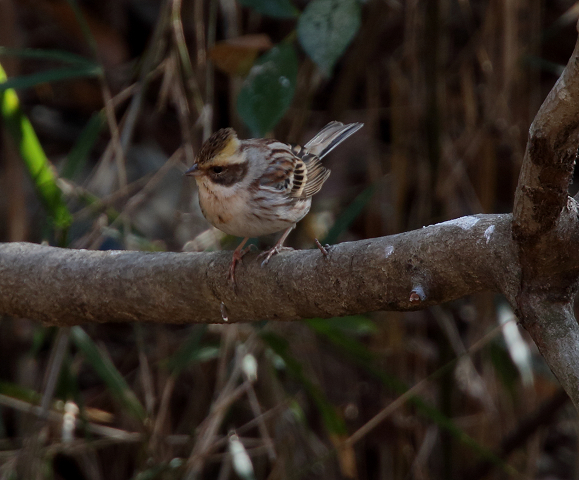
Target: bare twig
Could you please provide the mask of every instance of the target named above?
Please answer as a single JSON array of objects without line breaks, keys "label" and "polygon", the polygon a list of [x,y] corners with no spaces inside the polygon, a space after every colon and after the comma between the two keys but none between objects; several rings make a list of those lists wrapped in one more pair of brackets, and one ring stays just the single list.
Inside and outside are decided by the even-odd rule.
[{"label": "bare twig", "polygon": [[235,359],[234,365],[228,380],[213,403],[209,414],[205,419],[199,429],[196,442],[187,463],[188,467],[186,476],[187,480],[194,480],[202,471],[206,455],[211,451],[212,447],[217,439],[217,432],[223,421],[224,417],[230,406],[246,392],[251,385],[247,382],[235,387],[241,376],[242,370],[242,355],[237,351]]},{"label": "bare twig", "polygon": [[345,440],[346,445],[352,445],[359,441],[375,428],[397,409],[403,405],[411,398],[416,396],[434,379],[449,367],[457,363],[460,359],[470,357],[476,353],[498,334],[502,329],[506,323],[495,328],[474,344],[466,351],[458,356],[450,362],[439,369],[428,377],[423,379],[383,409],[361,427],[353,434]]},{"label": "bare twig", "polygon": [[52,401],[57,382],[68,345],[70,330],[70,328],[59,328],[52,350],[46,374],[45,385],[41,405],[42,413],[41,417],[45,419],[47,418],[50,405]]},{"label": "bare twig", "polygon": [[122,133],[120,137],[120,141],[123,151],[126,152],[130,144],[138,115],[141,109],[144,94],[150,77],[150,73],[155,70],[155,64],[161,56],[166,44],[163,40],[163,35],[167,29],[169,17],[169,11],[170,7],[168,4],[160,8],[160,16],[156,26],[147,50],[144,56],[140,70],[140,77],[138,82],[139,88],[132,98]]}]

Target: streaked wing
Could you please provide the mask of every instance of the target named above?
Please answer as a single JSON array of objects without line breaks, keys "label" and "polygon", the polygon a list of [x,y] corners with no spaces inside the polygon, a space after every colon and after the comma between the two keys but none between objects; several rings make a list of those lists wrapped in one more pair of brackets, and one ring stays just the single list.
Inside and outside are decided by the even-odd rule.
[{"label": "streaked wing", "polygon": [[273,189],[285,193],[291,198],[302,199],[308,198],[318,192],[331,172],[323,166],[319,158],[300,146],[291,146],[275,141],[268,141],[271,154],[269,165],[259,179],[260,186]]},{"label": "streaked wing", "polygon": [[296,167],[296,163],[299,159],[295,157],[289,145],[276,141],[267,141],[270,156],[269,164],[259,179],[259,186],[270,188],[290,194],[294,185],[294,174]]},{"label": "streaked wing", "polygon": [[325,126],[322,130],[307,143],[304,147],[307,151],[321,158],[325,156],[339,144],[361,128],[363,127],[363,123],[355,123],[344,125],[342,122],[332,121]]},{"label": "streaked wing", "polygon": [[[305,148],[299,145],[293,145],[292,150],[295,155],[300,161],[303,171],[303,175],[295,175],[294,184],[292,195],[299,198],[308,198],[319,192],[323,184],[331,174],[330,170],[323,166],[319,157],[309,151]],[[297,172],[299,167],[295,168]]]},{"label": "streaked wing", "polygon": [[303,147],[298,145],[290,147],[289,145],[271,139],[266,143],[271,152],[271,158],[268,166],[259,181],[260,186],[281,191],[293,198],[301,199],[308,198],[319,192],[325,182],[330,175],[330,171],[321,164],[321,159],[338,145],[362,127],[363,123],[354,123],[345,125],[339,122],[333,121],[328,124]]}]

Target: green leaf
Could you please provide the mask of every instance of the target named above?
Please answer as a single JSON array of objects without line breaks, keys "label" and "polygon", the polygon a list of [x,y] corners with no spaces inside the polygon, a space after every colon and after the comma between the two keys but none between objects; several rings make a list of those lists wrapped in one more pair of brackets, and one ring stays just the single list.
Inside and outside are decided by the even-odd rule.
[{"label": "green leaf", "polygon": [[32,405],[39,405],[42,399],[42,395],[35,391],[31,389],[21,385],[12,382],[0,381],[0,394],[8,396],[26,402],[30,403],[32,407]]},{"label": "green leaf", "polygon": [[519,381],[519,373],[504,343],[501,339],[495,339],[490,345],[489,352],[489,356],[492,364],[500,379],[512,397],[515,398],[516,392],[516,387]]},{"label": "green leaf", "polygon": [[325,337],[344,352],[351,356],[360,364],[366,368],[370,368],[374,360],[374,356],[363,344],[356,340],[350,335],[342,330],[334,323],[338,318],[330,319],[310,319],[305,321],[309,327],[317,333]]},{"label": "green leaf", "polygon": [[305,51],[324,73],[329,76],[332,72],[334,65],[354,38],[359,29],[361,22],[361,15],[360,6],[357,0],[313,0],[307,6],[299,19],[297,28],[298,38]]},{"label": "green leaf", "polygon": [[155,480],[159,478],[162,478],[161,475],[166,472],[170,470],[169,465],[162,463],[161,464],[155,465],[149,468],[142,472],[137,473],[132,479],[135,480]]},{"label": "green leaf", "polygon": [[358,336],[369,335],[373,334],[377,332],[377,328],[374,322],[368,317],[361,315],[357,315],[353,316],[339,317],[329,319],[315,318],[306,320],[310,327],[315,329],[319,328],[323,330],[329,328],[338,330],[345,334]]},{"label": "green leaf", "polygon": [[101,351],[81,327],[77,326],[71,328],[71,338],[76,346],[83,354],[86,360],[105,383],[113,395],[127,410],[131,414],[141,422],[145,420],[146,416],[145,410],[135,394],[129,387],[122,375],[116,368],[108,356]]},{"label": "green leaf", "polygon": [[12,77],[4,82],[0,83],[0,92],[10,89],[20,89],[29,88],[40,84],[81,77],[93,77],[101,74],[101,68],[95,64],[86,64],[88,65],[73,67],[66,67],[48,70],[28,75]]},{"label": "green leaf", "polygon": [[358,315],[356,316],[347,316],[338,318],[334,325],[341,330],[347,333],[359,336],[371,335],[377,333],[378,329],[374,321],[367,317],[362,315]]},{"label": "green leaf", "polygon": [[206,325],[197,325],[192,328],[192,332],[189,336],[183,343],[179,349],[169,360],[167,365],[172,375],[176,377],[186,368],[191,364],[218,358],[219,354],[219,348],[211,346],[201,347],[201,341],[206,330]]},{"label": "green leaf", "polygon": [[103,110],[92,115],[92,116],[78,138],[75,144],[68,155],[65,163],[61,171],[61,177],[71,179],[82,170],[86,162],[88,155],[92,149],[102,129],[106,123],[106,118]]},{"label": "green leaf", "polygon": [[299,12],[293,4],[288,0],[238,0],[241,5],[252,8],[255,11],[263,15],[280,18],[289,18],[296,17]]},{"label": "green leaf", "polygon": [[23,49],[4,47],[0,46],[0,56],[14,56],[20,58],[27,58],[45,60],[58,61],[78,66],[84,66],[91,65],[96,66],[96,64],[82,56],[62,50],[52,50],[24,48]]},{"label": "green leaf", "polygon": [[[72,221],[72,217],[62,197],[62,193],[57,184],[57,177],[52,165],[46,156],[30,122],[21,110],[19,100],[15,91],[10,88],[0,93],[0,113],[8,131],[14,142],[36,189],[38,195],[57,229],[66,230]],[[0,64],[0,88],[6,83],[7,78],[2,66]]]},{"label": "green leaf", "polygon": [[271,131],[283,116],[290,105],[294,95],[298,68],[297,56],[294,49],[290,44],[283,43],[276,46],[259,58],[251,69],[243,84],[237,100],[237,109],[240,116],[253,135],[260,137]]},{"label": "green leaf", "polygon": [[336,408],[327,398],[323,391],[308,378],[303,372],[303,366],[291,353],[287,340],[271,332],[261,332],[260,336],[265,343],[285,362],[288,373],[301,383],[321,414],[324,424],[329,433],[339,435],[344,435],[347,431],[344,421],[338,413]]},{"label": "green leaf", "polygon": [[84,37],[88,44],[91,49],[94,58],[98,58],[98,49],[96,40],[89,27],[86,19],[82,12],[77,0],[67,0],[67,2],[73,11],[77,22],[82,32]]}]

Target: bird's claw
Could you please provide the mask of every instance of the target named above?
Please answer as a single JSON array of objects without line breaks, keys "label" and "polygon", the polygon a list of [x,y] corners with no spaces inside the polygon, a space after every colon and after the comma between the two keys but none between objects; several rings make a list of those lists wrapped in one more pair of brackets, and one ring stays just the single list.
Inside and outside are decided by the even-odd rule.
[{"label": "bird's claw", "polygon": [[234,273],[237,263],[242,263],[243,257],[253,248],[257,248],[252,244],[249,245],[240,251],[234,250],[233,257],[230,266],[229,270],[228,279],[236,286]]},{"label": "bird's claw", "polygon": [[228,278],[231,283],[235,286],[236,285],[234,273],[235,271],[235,267],[238,261],[241,261],[241,259],[237,259],[234,257],[230,265],[229,270]]},{"label": "bird's claw", "polygon": [[290,247],[280,246],[274,246],[274,247],[259,254],[257,258],[260,259],[264,257],[266,257],[265,258],[261,264],[263,268],[269,261],[273,255],[278,254],[283,251],[290,251],[294,249]]},{"label": "bird's claw", "polygon": [[318,248],[321,252],[323,254],[324,258],[327,258],[329,254],[329,251],[331,247],[329,244],[327,244],[323,246],[321,244],[317,238],[314,238],[315,243]]}]

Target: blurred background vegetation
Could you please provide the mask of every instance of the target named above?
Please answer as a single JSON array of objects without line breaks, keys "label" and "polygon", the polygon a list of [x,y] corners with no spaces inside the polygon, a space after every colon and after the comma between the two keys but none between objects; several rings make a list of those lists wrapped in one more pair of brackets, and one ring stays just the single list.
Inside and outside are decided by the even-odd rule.
[{"label": "blurred background vegetation", "polygon": [[[574,49],[579,4],[569,0],[311,0],[0,0],[0,90],[2,133],[0,137],[0,241],[32,241],[73,248],[193,251],[233,249],[237,241],[211,228],[199,211],[194,183],[182,175],[202,143],[218,127],[233,126],[243,138],[262,135],[303,144],[328,121],[364,122],[366,127],[325,159],[333,174],[287,244],[310,249],[316,237],[331,243],[394,234],[467,214],[509,212],[530,122]],[[579,478],[576,413],[503,300],[488,293],[417,313],[379,313],[339,319],[223,326],[89,325],[56,331],[32,320],[0,318],[0,478],[161,479],[186,478],[300,479]],[[276,238],[258,239],[261,249]]]}]

